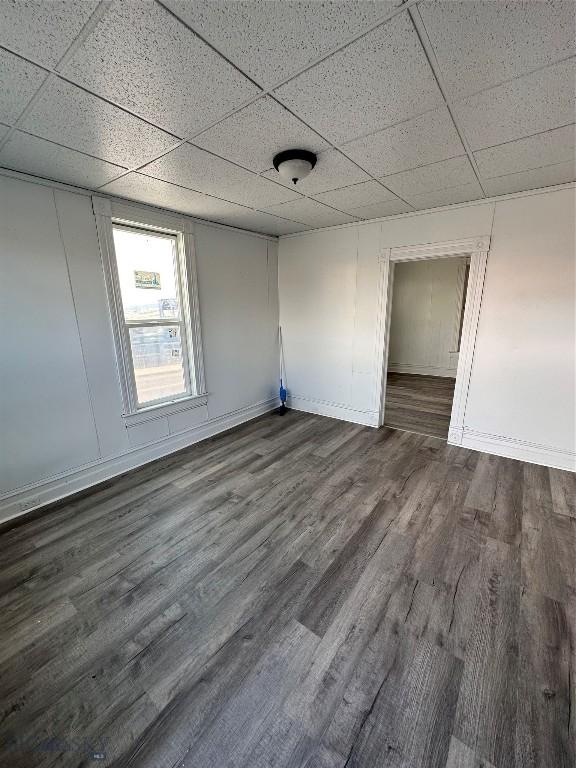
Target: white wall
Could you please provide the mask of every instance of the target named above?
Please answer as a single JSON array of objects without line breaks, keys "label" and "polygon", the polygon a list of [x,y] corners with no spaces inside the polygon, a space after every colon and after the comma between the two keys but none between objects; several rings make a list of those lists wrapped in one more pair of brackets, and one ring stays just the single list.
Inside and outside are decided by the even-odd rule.
[{"label": "white wall", "polygon": [[66,258],[62,245],[52,190],[18,182],[0,185],[0,246],[1,260],[0,295],[2,338],[0,420],[1,447],[0,476],[3,490],[10,490],[38,478],[49,476],[74,461],[81,464],[96,460],[99,451],[80,339],[77,329],[74,303]]},{"label": "white wall", "polygon": [[385,248],[473,237],[490,233],[493,211],[492,203],[476,206],[320,231],[280,239],[279,266],[280,318],[285,351],[286,376],[292,407],[338,417],[373,426],[378,425],[379,407],[379,387],[383,363],[378,357],[377,322],[382,301],[379,258]]},{"label": "white wall", "polygon": [[458,361],[458,341],[463,294],[463,284],[467,259],[451,258],[398,263],[393,266],[393,287],[388,367],[388,371],[451,377],[455,379]]},{"label": "white wall", "polygon": [[465,415],[463,445],[519,458],[567,468],[574,467],[574,373],[575,369],[574,304],[574,221],[575,189],[571,188],[483,203],[281,238],[279,264],[280,314],[285,350],[286,376],[292,407],[376,426],[379,412],[378,389],[383,361],[378,358],[378,321],[382,298],[378,258],[385,248],[492,235],[492,245],[489,257],[469,394]]},{"label": "white wall", "polygon": [[560,451],[574,451],[576,430],[575,404],[576,350],[575,321],[575,198],[574,189],[529,197],[508,200],[497,203],[466,417],[469,428],[485,435],[499,435]]},{"label": "white wall", "polygon": [[277,242],[198,224],[194,226],[206,379],[209,396],[208,408],[212,419],[237,410],[252,404],[269,400],[277,392],[279,372],[278,331],[278,301]]},{"label": "white wall", "polygon": [[252,234],[195,223],[194,228],[208,404],[178,415],[156,419],[128,429],[122,417],[122,402],[99,248],[90,196],[0,175],[0,307],[3,344],[0,377],[0,521],[107,478],[271,409],[275,404],[278,370],[277,242]]}]

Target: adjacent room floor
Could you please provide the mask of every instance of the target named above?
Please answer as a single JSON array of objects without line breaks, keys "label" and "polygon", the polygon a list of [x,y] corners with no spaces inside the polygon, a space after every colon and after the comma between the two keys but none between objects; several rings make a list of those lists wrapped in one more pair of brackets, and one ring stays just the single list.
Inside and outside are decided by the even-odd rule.
[{"label": "adjacent room floor", "polygon": [[354,768],[571,767],[576,707],[569,708],[576,678],[576,604],[574,475],[453,447],[437,439],[385,428],[377,430],[292,411],[283,418],[272,414],[150,465],[4,531],[0,537],[2,630],[0,673],[2,764],[18,767],[94,765],[152,768],[261,768]]},{"label": "adjacent room floor", "polygon": [[441,438],[447,438],[448,434],[455,383],[455,378],[388,372],[387,379],[384,422],[386,426]]}]

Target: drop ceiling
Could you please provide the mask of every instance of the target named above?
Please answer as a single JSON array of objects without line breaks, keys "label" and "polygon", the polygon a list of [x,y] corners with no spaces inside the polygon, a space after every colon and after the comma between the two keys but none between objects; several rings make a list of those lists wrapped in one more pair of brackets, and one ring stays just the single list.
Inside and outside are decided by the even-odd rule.
[{"label": "drop ceiling", "polygon": [[[439,0],[304,2],[264,0],[115,0],[0,0],[0,166],[162,207],[245,229],[275,235],[408,212],[575,180],[575,4],[573,0],[496,2],[492,0]],[[282,182],[271,163],[276,152],[295,147],[316,151],[319,160],[312,174],[295,188]]]}]

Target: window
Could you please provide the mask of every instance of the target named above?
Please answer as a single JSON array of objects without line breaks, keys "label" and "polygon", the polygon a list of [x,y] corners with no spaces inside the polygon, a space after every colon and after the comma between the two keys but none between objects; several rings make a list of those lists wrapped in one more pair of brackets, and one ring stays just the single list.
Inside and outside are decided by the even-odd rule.
[{"label": "window", "polygon": [[184,221],[128,209],[124,206],[112,205],[106,200],[97,200],[107,215],[96,209],[99,229],[107,250],[107,280],[122,380],[126,416],[169,405],[179,406],[204,394],[201,358],[201,348],[191,232],[187,232]]}]

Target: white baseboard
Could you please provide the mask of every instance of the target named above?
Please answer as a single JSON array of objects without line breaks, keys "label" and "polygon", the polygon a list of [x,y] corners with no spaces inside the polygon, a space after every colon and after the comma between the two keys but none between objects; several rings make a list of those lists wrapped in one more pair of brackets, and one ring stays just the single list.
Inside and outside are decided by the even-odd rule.
[{"label": "white baseboard", "polygon": [[[23,515],[37,508],[61,499],[172,453],[271,411],[277,406],[277,400],[271,399],[210,420],[189,430],[132,450],[119,456],[98,461],[11,492],[0,497],[0,523]],[[576,453],[570,451],[477,431],[466,428],[451,428],[447,443],[487,453],[569,471],[576,471]],[[289,398],[289,407],[295,410],[311,413],[372,427],[378,427],[378,413],[371,411],[359,411],[344,405],[298,396]]]},{"label": "white baseboard", "polygon": [[25,514],[37,508],[61,499],[172,453],[271,411],[278,405],[277,399],[271,399],[207,421],[188,430],[131,450],[116,457],[103,459],[98,461],[11,492],[0,497],[0,523]]},{"label": "white baseboard", "polygon": [[456,368],[452,368],[425,366],[421,366],[406,364],[389,364],[387,368],[388,372],[412,374],[417,375],[440,376],[438,377],[456,378],[457,370]]},{"label": "white baseboard", "polygon": [[562,449],[533,443],[513,438],[484,433],[464,427],[465,428],[450,428],[448,442],[451,444],[486,453],[568,471],[576,471],[576,453]]},{"label": "white baseboard", "polygon": [[378,413],[373,411],[362,411],[354,409],[342,404],[334,403],[296,395],[288,397],[288,405],[291,409],[315,414],[372,427],[378,427]]}]

